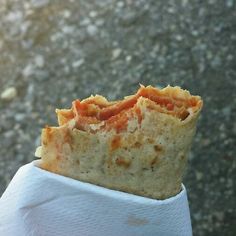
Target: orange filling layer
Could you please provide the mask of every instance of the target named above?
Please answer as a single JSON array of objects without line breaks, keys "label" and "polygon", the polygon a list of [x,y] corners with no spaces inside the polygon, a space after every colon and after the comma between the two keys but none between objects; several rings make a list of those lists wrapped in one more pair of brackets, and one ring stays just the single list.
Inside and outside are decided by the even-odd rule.
[{"label": "orange filling layer", "polygon": [[[135,95],[130,96],[121,101],[109,102],[105,100],[98,99],[94,97],[89,98],[82,101],[76,99],[72,104],[72,109],[68,110],[59,110],[58,113],[59,120],[59,124],[62,125],[68,122],[69,120],[74,119],[76,120],[76,126],[78,129],[85,130],[88,125],[94,124],[98,124],[104,121],[107,129],[115,128],[119,132],[123,130],[127,127],[128,118],[126,113],[128,109],[133,109],[133,113],[138,117],[138,122],[141,123],[142,117],[140,109],[135,106],[139,98],[142,97],[147,98],[159,105],[158,111],[175,116],[182,120],[186,119],[189,115],[188,108],[199,108],[200,97],[196,96],[187,95],[178,97],[175,92],[172,93],[157,89],[150,86],[146,87],[142,86]],[[172,88],[168,88],[170,92]]]}]

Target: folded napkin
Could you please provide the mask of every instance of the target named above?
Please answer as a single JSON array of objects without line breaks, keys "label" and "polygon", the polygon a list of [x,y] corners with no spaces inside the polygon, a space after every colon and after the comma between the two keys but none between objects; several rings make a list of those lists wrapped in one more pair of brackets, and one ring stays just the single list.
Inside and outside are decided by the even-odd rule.
[{"label": "folded napkin", "polygon": [[187,196],[185,187],[182,184],[182,191],[177,195],[165,200],[156,200],[122,192],[108,189],[48,172],[37,167],[37,160],[20,168],[17,172],[6,190],[3,194],[0,200],[0,235],[9,236],[32,236],[104,236],[146,236],[150,235],[173,236],[192,236],[192,231]]}]

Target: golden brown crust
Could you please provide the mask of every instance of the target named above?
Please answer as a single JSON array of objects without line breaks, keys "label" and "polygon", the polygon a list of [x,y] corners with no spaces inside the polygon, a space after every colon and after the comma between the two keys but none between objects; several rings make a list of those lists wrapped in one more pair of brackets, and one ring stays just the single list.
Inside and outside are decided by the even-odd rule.
[{"label": "golden brown crust", "polygon": [[[148,98],[140,96],[135,104],[124,112],[121,111],[116,118],[111,117],[96,124],[87,124],[86,129],[82,130],[78,129],[75,118],[66,122],[60,117],[58,122],[64,125],[57,127],[46,127],[42,132],[42,137],[41,160],[40,167],[47,170],[79,180],[122,191],[157,199],[164,199],[174,195],[180,191],[182,179],[187,160],[187,156],[195,132],[196,122],[202,106],[201,98],[196,96],[193,98],[188,92],[177,87],[168,87],[159,92],[175,98],[175,102],[183,100],[181,104],[185,104],[189,112],[188,116],[183,120],[178,117],[163,111],[161,106]],[[119,120],[125,118],[125,129],[116,129],[120,125]],[[69,111],[58,112],[59,116],[68,116]],[[111,105],[100,97],[100,105]],[[87,100],[93,103],[94,97]],[[194,103],[193,107],[190,103]]]}]

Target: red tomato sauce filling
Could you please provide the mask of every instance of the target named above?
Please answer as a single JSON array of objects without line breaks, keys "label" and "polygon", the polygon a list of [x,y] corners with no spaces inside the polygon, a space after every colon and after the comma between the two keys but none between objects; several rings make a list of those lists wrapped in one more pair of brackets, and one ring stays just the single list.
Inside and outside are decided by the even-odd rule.
[{"label": "red tomato sauce filling", "polygon": [[[136,94],[128,97],[123,100],[114,102],[100,101],[96,100],[96,96],[82,101],[76,99],[72,104],[72,110],[58,110],[59,124],[62,125],[75,117],[76,123],[76,128],[82,130],[86,130],[90,124],[98,124],[104,121],[104,127],[108,130],[115,128],[118,133],[127,128],[128,121],[127,110],[134,108],[133,109],[133,113],[137,116],[139,125],[142,121],[142,117],[141,110],[137,107],[135,107],[139,97],[147,98],[154,102],[160,106],[160,112],[170,114],[179,118],[183,120],[187,118],[189,114],[186,108],[197,106],[198,100],[200,100],[193,96],[189,96],[189,99],[184,99],[180,97],[174,97],[164,93],[160,90],[150,86],[146,87],[142,86],[141,87]],[[60,116],[64,118],[60,120]]]}]

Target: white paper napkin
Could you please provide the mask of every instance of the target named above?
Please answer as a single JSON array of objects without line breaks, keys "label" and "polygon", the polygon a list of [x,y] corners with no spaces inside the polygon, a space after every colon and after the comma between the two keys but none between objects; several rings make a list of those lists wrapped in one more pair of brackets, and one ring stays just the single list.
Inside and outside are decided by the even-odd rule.
[{"label": "white paper napkin", "polygon": [[5,191],[0,200],[0,236],[26,236],[30,235],[39,236],[139,236],[157,235],[164,236],[192,236],[192,231],[187,196],[185,188],[182,184],[182,191],[174,197],[164,200],[156,200],[108,189],[51,173],[36,167],[37,162],[35,161],[20,168]]}]

